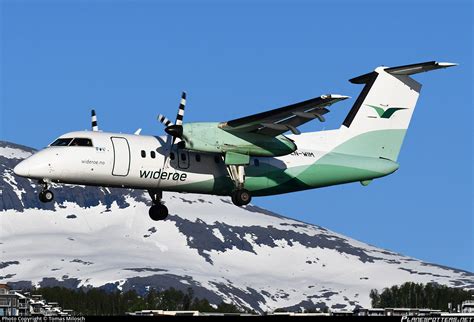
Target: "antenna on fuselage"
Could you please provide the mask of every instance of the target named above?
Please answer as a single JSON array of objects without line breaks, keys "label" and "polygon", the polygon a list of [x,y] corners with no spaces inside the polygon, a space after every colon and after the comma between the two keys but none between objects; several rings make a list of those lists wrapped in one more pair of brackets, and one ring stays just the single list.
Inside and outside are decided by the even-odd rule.
[{"label": "antenna on fuselage", "polygon": [[97,119],[97,117],[94,109],[92,109],[91,112],[91,117],[92,131],[99,131]]}]

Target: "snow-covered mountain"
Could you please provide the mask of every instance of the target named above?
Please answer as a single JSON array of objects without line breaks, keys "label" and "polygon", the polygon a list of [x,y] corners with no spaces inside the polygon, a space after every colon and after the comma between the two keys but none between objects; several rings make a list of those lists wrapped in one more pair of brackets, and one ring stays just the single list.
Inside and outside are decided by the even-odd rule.
[{"label": "snow-covered mountain", "polygon": [[165,193],[164,198],[170,210],[170,217],[164,222],[153,222],[148,218],[149,197],[142,191],[64,185],[54,190],[56,197],[54,204],[41,204],[37,198],[38,188],[33,181],[15,176],[12,170],[17,163],[35,151],[30,148],[0,141],[0,250],[0,283],[8,283],[14,287],[63,285],[72,288],[89,286],[125,290],[134,289],[142,293],[151,287],[162,289],[173,287],[184,290],[192,286],[197,297],[207,297],[212,304],[224,300],[262,312],[284,307],[291,308],[327,307],[338,309],[370,306],[369,291],[409,281],[426,283],[435,282],[455,287],[474,288],[474,273],[428,263],[369,245],[317,226],[284,217],[254,206],[239,209],[224,197]]}]

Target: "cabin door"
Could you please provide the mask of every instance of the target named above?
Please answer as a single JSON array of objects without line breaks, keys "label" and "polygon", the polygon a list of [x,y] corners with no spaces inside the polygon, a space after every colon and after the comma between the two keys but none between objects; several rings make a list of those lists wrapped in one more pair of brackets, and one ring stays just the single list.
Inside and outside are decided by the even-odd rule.
[{"label": "cabin door", "polygon": [[127,139],[120,137],[111,137],[113,147],[114,159],[112,175],[117,176],[127,176],[129,172],[130,166],[130,150],[129,145]]}]

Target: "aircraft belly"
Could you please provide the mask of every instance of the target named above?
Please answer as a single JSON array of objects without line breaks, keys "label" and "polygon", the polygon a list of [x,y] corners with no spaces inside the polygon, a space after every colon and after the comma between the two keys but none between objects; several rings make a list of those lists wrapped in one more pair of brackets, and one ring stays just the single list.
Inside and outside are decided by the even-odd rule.
[{"label": "aircraft belly", "polygon": [[354,182],[369,180],[385,176],[392,173],[398,169],[398,164],[390,160],[384,159],[334,153],[328,153],[313,163],[308,165],[294,167],[283,170],[270,172],[266,175],[268,179],[266,188],[253,191],[253,195],[258,196],[272,195],[340,184]]}]

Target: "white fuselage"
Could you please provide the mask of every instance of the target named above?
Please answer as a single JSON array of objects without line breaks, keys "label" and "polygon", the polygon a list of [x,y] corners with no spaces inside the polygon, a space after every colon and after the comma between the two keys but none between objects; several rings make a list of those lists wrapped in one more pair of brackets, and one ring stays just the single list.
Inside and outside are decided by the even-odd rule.
[{"label": "white fuselage", "polygon": [[[166,151],[165,138],[158,137],[102,132],[81,131],[64,134],[59,138],[87,138],[92,140],[92,146],[49,146],[20,163],[15,169],[16,174],[35,179],[63,183],[169,191],[225,195],[229,195],[234,188],[221,155],[217,154],[197,152],[181,149],[175,144],[171,152]],[[380,175],[357,174],[339,179],[326,179],[323,172],[308,175],[308,169],[331,150],[345,135],[339,130],[310,133],[292,137],[298,146],[298,150],[291,154],[280,157],[252,157],[246,169],[246,188],[258,195],[270,195],[342,183],[371,179]],[[398,166],[394,163],[374,159],[385,167],[384,172],[394,172]],[[289,184],[284,188],[281,183],[289,178],[297,179],[305,185]],[[355,157],[342,156],[341,161],[347,160],[349,166]],[[309,146],[318,146],[318,150],[304,148]],[[303,172],[306,177],[298,177]]]},{"label": "white fuselage", "polygon": [[[61,138],[91,138],[94,146],[50,146],[40,151],[28,159],[22,162],[21,167],[14,170],[31,178],[42,179],[46,178],[54,182],[107,186],[132,187],[147,189],[159,188],[166,190],[180,184],[194,180],[203,180],[210,178],[218,172],[226,169],[208,165],[215,161],[212,156],[201,154],[201,162],[191,162],[190,157],[196,157],[185,150],[179,150],[175,147],[172,152],[173,160],[169,159],[165,165],[164,145],[162,139],[157,137],[112,133],[83,131],[85,132],[72,132],[61,136]],[[192,166],[193,174],[187,172]],[[205,170],[199,173],[198,169]]]}]

